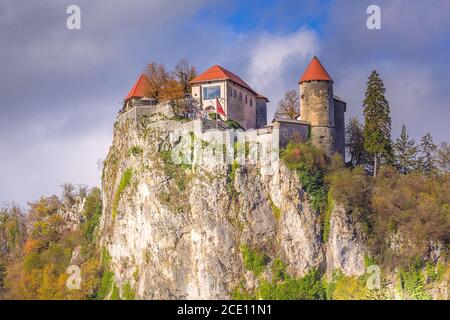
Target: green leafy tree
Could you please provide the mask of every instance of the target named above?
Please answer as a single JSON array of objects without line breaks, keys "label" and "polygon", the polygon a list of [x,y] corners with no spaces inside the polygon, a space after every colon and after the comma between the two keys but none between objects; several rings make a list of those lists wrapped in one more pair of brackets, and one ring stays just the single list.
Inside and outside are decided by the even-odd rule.
[{"label": "green leafy tree", "polygon": [[377,72],[373,71],[369,78],[363,104],[364,108],[365,123],[364,128],[364,145],[365,149],[373,158],[373,175],[377,176],[377,170],[381,161],[389,163],[392,161],[391,125],[390,110],[389,102],[387,100],[385,96],[385,88],[382,80]]},{"label": "green leafy tree", "polygon": [[394,144],[395,164],[399,172],[406,174],[411,172],[415,170],[418,166],[417,156],[418,150],[413,139],[410,139],[406,129],[406,125],[403,125],[400,137],[396,141]]},{"label": "green leafy tree", "polygon": [[364,128],[362,124],[360,123],[358,119],[353,117],[354,118],[350,118],[346,127],[346,131],[345,135],[346,141],[345,143],[347,151],[350,157],[349,163],[353,166],[363,165],[366,161],[367,155],[364,148],[364,131],[363,133]]},{"label": "green leafy tree", "polygon": [[422,137],[419,147],[419,168],[424,174],[428,175],[436,170],[436,164],[434,156],[436,151],[437,147],[433,142],[433,139],[430,133],[428,133]]}]

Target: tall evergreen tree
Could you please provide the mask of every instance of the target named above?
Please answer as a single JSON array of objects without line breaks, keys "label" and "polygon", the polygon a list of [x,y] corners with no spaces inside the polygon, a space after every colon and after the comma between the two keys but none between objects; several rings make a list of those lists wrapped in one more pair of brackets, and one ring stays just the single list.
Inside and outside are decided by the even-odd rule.
[{"label": "tall evergreen tree", "polygon": [[347,152],[350,157],[349,163],[353,166],[361,165],[365,163],[366,153],[364,147],[364,141],[363,126],[358,119],[353,117],[354,118],[350,118],[346,127],[345,138],[345,144]]},{"label": "tall evergreen tree", "polygon": [[419,146],[419,167],[422,172],[428,175],[435,171],[436,167],[435,158],[435,153],[438,147],[434,143],[431,135],[432,134],[428,133],[421,138],[421,142]]},{"label": "tall evergreen tree", "polygon": [[394,144],[394,150],[395,158],[394,162],[399,172],[406,174],[409,173],[417,168],[417,155],[418,151],[414,140],[409,138],[405,125],[403,125],[400,137],[396,141]]},{"label": "tall evergreen tree", "polygon": [[391,122],[390,113],[390,107],[385,95],[385,88],[382,80],[377,72],[373,71],[369,78],[363,104],[364,108],[365,123],[364,128],[364,145],[365,149],[373,158],[373,175],[376,176],[378,167],[381,160],[388,163],[392,162]]}]

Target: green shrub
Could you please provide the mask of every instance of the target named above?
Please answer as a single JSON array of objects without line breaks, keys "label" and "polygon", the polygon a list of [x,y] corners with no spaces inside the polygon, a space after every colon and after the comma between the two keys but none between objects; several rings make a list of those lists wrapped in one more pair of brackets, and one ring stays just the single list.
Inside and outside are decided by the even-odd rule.
[{"label": "green shrub", "polygon": [[110,300],[121,300],[120,293],[120,291],[118,287],[116,286],[118,285],[113,285],[113,289],[110,297]]},{"label": "green shrub", "polygon": [[240,129],[244,130],[244,129],[238,122],[234,120],[229,119],[225,121],[228,126],[234,129]]},{"label": "green shrub", "polygon": [[369,266],[377,264],[375,258],[367,254],[365,254],[364,257],[364,262],[365,268],[368,268]]},{"label": "green shrub", "polygon": [[326,298],[330,300],[366,300],[371,298],[369,289],[366,286],[366,282],[364,276],[361,277],[349,276],[344,275],[341,270],[335,270],[333,273],[332,280],[327,284],[326,293]]},{"label": "green shrub", "polygon": [[330,223],[331,215],[333,211],[334,207],[334,201],[331,192],[328,192],[328,201],[327,206],[325,212],[324,220],[323,237],[323,241],[326,242],[328,241],[330,230]]},{"label": "green shrub", "polygon": [[252,272],[257,276],[263,271],[268,261],[268,258],[262,253],[257,250],[252,250],[246,245],[242,245],[241,248],[241,252],[243,256],[244,265],[246,269]]},{"label": "green shrub", "polygon": [[104,268],[108,268],[110,263],[112,259],[112,258],[107,249],[105,248],[102,249],[101,259],[102,265]]},{"label": "green shrub", "polygon": [[143,149],[141,147],[134,145],[136,146],[131,147],[128,152],[129,155],[138,156],[142,154],[143,153]]},{"label": "green shrub", "polygon": [[313,269],[304,276],[296,279],[286,275],[283,281],[278,281],[275,279],[271,282],[264,280],[261,281],[258,293],[259,298],[266,300],[321,300],[325,299],[325,288],[322,283],[320,274],[317,269]]},{"label": "green shrub", "polygon": [[133,288],[129,282],[128,282],[123,286],[122,290],[123,292],[123,296],[125,300],[135,300],[135,293]]},{"label": "green shrub", "polygon": [[324,181],[326,170],[326,159],[324,154],[317,148],[310,143],[305,143],[305,144],[289,142],[286,148],[282,153],[282,159],[289,168],[296,171],[303,188],[309,195],[311,199],[311,204],[314,210],[323,213],[326,207],[328,189]]},{"label": "green shrub", "polygon": [[130,183],[132,176],[132,169],[128,168],[123,174],[119,183],[119,185],[114,196],[112,207],[112,213],[113,219],[115,219],[117,215],[117,209],[120,199],[122,193]]},{"label": "green shrub", "polygon": [[239,286],[232,290],[231,295],[232,299],[235,300],[255,300],[256,298],[256,296],[252,293],[247,292],[244,287],[242,283]]},{"label": "green shrub", "polygon": [[422,273],[421,266],[420,262],[416,262],[407,269],[400,269],[398,274],[399,278],[399,282],[400,290],[402,294],[403,298],[407,299],[422,300],[426,300],[431,299],[430,295],[426,291],[425,281]]},{"label": "green shrub", "polygon": [[287,278],[288,276],[286,272],[286,267],[282,260],[281,259],[277,257],[273,262],[272,265],[272,276],[274,277],[274,281],[281,281]]},{"label": "green shrub", "polygon": [[213,112],[212,112],[208,114],[209,118],[212,120],[222,120],[222,118],[220,114]]},{"label": "green shrub", "polygon": [[99,292],[98,290],[97,295],[97,299],[102,300],[106,298],[107,296],[111,291],[113,285],[114,277],[114,273],[112,272],[104,272],[102,276]]},{"label": "green shrub", "polygon": [[83,227],[84,237],[90,242],[94,239],[94,232],[99,223],[102,210],[102,204],[101,191],[97,188],[93,188],[89,194],[86,198],[83,209],[83,216],[85,220]]},{"label": "green shrub", "polygon": [[228,191],[230,192],[232,196],[235,196],[236,192],[235,188],[234,187],[234,182],[236,175],[236,173],[240,166],[236,160],[235,160],[229,168],[229,172],[227,182]]},{"label": "green shrub", "polygon": [[276,206],[273,201],[271,197],[269,196],[268,198],[271,209],[277,221],[280,219],[281,215],[281,209]]}]

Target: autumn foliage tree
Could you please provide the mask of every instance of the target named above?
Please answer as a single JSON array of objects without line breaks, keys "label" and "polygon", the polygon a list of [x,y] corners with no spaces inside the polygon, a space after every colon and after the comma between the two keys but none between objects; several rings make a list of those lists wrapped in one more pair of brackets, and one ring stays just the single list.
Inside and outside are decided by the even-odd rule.
[{"label": "autumn foliage tree", "polygon": [[147,79],[147,95],[158,102],[165,101],[170,101],[184,98],[186,94],[190,94],[190,82],[196,75],[195,67],[191,66],[186,58],[178,62],[173,72],[167,71],[164,65],[155,63],[153,62],[147,65],[147,67],[144,73]]},{"label": "autumn foliage tree", "polygon": [[279,101],[277,112],[277,116],[282,117],[286,117],[290,119],[295,119],[296,117],[299,113],[299,96],[297,91],[295,90],[290,90],[285,93],[285,94],[283,98]]},{"label": "autumn foliage tree", "polygon": [[190,64],[188,58],[187,60],[186,58],[181,60],[176,64],[174,72],[173,72],[176,79],[182,88],[185,95],[187,95],[191,93],[191,88],[190,81],[194,79],[196,77],[197,73],[195,67]]}]

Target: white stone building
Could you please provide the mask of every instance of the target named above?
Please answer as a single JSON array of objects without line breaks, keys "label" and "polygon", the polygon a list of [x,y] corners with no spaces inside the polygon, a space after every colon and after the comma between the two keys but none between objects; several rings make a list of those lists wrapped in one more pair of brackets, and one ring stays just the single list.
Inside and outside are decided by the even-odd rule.
[{"label": "white stone building", "polygon": [[[267,124],[267,103],[269,100],[265,97],[259,94],[244,81],[240,77],[220,66],[215,65],[191,81],[192,89],[192,97],[198,100],[202,108],[207,111],[219,113],[224,120],[231,119],[238,122],[244,129],[261,128]],[[221,112],[220,107],[222,107],[224,113]]]}]

